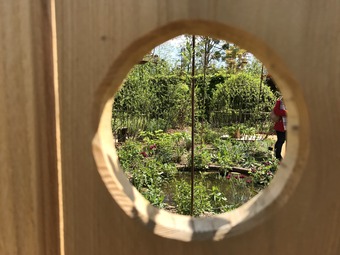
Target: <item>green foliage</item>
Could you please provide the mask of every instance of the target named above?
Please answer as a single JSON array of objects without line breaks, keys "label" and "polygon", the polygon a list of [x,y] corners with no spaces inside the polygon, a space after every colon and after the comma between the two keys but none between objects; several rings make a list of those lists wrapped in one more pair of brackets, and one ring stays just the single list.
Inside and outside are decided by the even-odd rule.
[{"label": "green foliage", "polygon": [[138,122],[140,130],[148,130],[153,131],[160,128],[165,129],[178,126],[184,126],[188,123],[190,114],[189,88],[186,82],[186,78],[165,73],[170,73],[170,69],[162,69],[159,73],[154,70],[159,67],[153,63],[148,63],[142,66],[136,66],[130,73],[123,85],[120,91],[116,94],[113,107],[113,130],[115,130],[123,125],[128,128],[128,133],[132,133],[135,126],[133,122],[125,120],[124,116],[129,116],[129,119],[144,119]]},{"label": "green foliage", "polygon": [[[232,167],[237,166],[251,168],[248,178],[242,175],[227,174],[227,178],[218,177],[213,180],[203,174],[195,175],[194,199],[194,216],[219,213],[236,208],[251,198],[270,182],[277,167],[277,162],[267,149],[268,145],[266,141],[250,142],[237,142],[233,139],[222,140],[217,138],[208,146],[204,143],[196,145],[194,161],[196,170],[200,169],[204,170],[208,168],[212,162],[222,167],[225,172],[229,172]],[[177,212],[181,214],[190,214],[191,192],[190,182],[185,178],[179,176],[175,165],[177,161],[176,157],[187,154],[190,162],[191,157],[189,152],[191,141],[190,134],[183,132],[164,133],[161,129],[154,132],[144,131],[139,134],[138,141],[128,140],[117,148],[120,161],[131,182],[151,204],[160,208],[167,208],[168,199],[165,203],[166,193],[165,187],[175,185],[174,191],[170,196],[175,204]],[[244,132],[252,132],[252,130],[243,127]]]},{"label": "green foliage", "polygon": [[159,118],[157,119],[147,119],[146,124],[143,129],[139,129],[138,131],[144,130],[150,132],[154,132],[158,130],[166,130],[168,126],[168,122],[166,120]]},{"label": "green foliage", "polygon": [[159,187],[160,184],[162,180],[162,175],[161,177],[162,172],[158,168],[162,165],[154,159],[146,159],[148,160],[144,160],[141,164],[139,164],[138,168],[132,170],[132,180],[133,184],[138,190],[142,190],[142,188],[145,188],[153,185]]},{"label": "green foliage", "polygon": [[143,158],[141,154],[140,153],[142,149],[142,145],[138,142],[132,140],[128,140],[123,146],[119,148],[117,153],[119,158],[119,161],[123,169],[123,170],[127,171],[129,169],[134,169],[138,167],[140,163],[140,162]]},{"label": "green foliage", "polygon": [[203,124],[202,124],[198,122],[195,127],[196,132],[195,135],[196,135],[195,140],[200,144],[207,144],[212,143],[216,140],[220,139],[221,134],[215,130],[212,129],[210,124],[207,123]]},{"label": "green foliage", "polygon": [[254,167],[249,173],[253,179],[254,182],[263,186],[267,186],[272,179],[276,170],[278,165],[278,161],[276,160],[267,160],[269,161],[265,162],[257,167],[257,168]]},{"label": "green foliage", "polygon": [[142,194],[152,205],[157,207],[160,208],[164,208],[166,204],[164,202],[165,196],[164,192],[160,187],[152,185],[148,185],[147,189],[142,190]]},{"label": "green foliage", "polygon": [[191,211],[191,188],[190,184],[186,181],[185,180],[181,180],[177,182],[176,183],[176,188],[174,196],[174,201],[177,207],[177,211],[179,214],[190,215]]},{"label": "green foliage", "polygon": [[163,163],[167,163],[172,162],[175,157],[174,155],[174,151],[173,142],[170,136],[169,135],[165,135],[167,136],[164,136],[160,139],[157,142],[156,158],[161,162]]},{"label": "green foliage", "polygon": [[[197,37],[196,47],[195,80],[195,149],[194,162],[196,170],[207,170],[212,163],[220,166],[225,174],[234,166],[251,168],[250,180],[238,175],[226,175],[230,178],[214,180],[226,186],[221,187],[208,182],[202,174],[195,182],[194,216],[210,213],[218,213],[233,209],[246,201],[269,183],[277,166],[276,162],[264,142],[239,142],[234,139],[220,140],[221,134],[228,134],[232,138],[238,130],[241,135],[254,135],[260,132],[267,133],[272,123],[266,121],[268,114],[275,101],[275,96],[263,80],[261,84],[261,64],[258,60],[246,61],[249,53],[233,44],[207,37]],[[137,65],[131,70],[119,92],[115,96],[112,114],[112,130],[115,135],[123,128],[127,128],[126,142],[117,144],[118,156],[121,164],[129,179],[151,204],[161,208],[166,207],[169,198],[165,194],[164,187],[179,174],[175,165],[179,163],[187,166],[191,164],[191,136],[186,132],[175,132],[168,129],[185,128],[191,123],[191,107],[190,103],[191,91],[191,54],[193,50],[191,43],[192,36],[187,36],[182,48],[180,64],[172,67],[169,62],[157,56],[150,54],[145,57],[146,63],[142,65]],[[178,213],[190,214],[190,186],[186,180],[178,180],[174,199]],[[223,130],[216,130],[222,126]]]},{"label": "green foliage", "polygon": [[189,88],[187,84],[181,83],[174,87],[174,92],[172,100],[173,100],[173,104],[171,108],[168,109],[169,113],[169,119],[174,121],[171,125],[173,127],[177,127],[175,126],[181,127],[185,126],[188,123],[190,123],[189,114],[191,106],[190,105],[190,101],[188,100],[189,94]]},{"label": "green foliage", "polygon": [[140,164],[134,169],[130,169],[132,175],[131,182],[153,205],[164,207],[164,200],[165,196],[162,188],[165,182],[168,182],[174,175],[177,171],[176,167],[172,164],[163,164],[153,158],[147,158],[142,161],[139,161]]},{"label": "green foliage", "polygon": [[262,73],[261,74],[262,66],[263,65],[257,58],[253,57],[252,61],[249,61],[246,66],[246,71],[256,76],[260,77]]},{"label": "green foliage", "polygon": [[[195,170],[201,170],[208,169],[209,165],[211,162],[211,154],[210,152],[205,145],[200,145],[195,148],[194,158],[194,162]],[[189,168],[191,165],[191,154],[189,154],[188,156]]]},{"label": "green foliage", "polygon": [[[161,153],[165,150],[157,150],[163,145],[156,145],[154,142],[159,140],[164,141],[163,137],[166,137],[162,131],[156,132],[145,132],[140,135],[143,137],[143,142],[129,140],[118,148],[118,156],[123,169],[128,175],[132,183],[150,202],[156,206],[164,206],[163,202],[164,198],[164,193],[160,191],[165,182],[169,181],[177,172],[175,165],[171,162],[164,162],[164,155]],[[164,144],[163,142],[158,144]],[[172,158],[171,154],[169,157]]]},{"label": "green foliage", "polygon": [[234,141],[232,138],[227,140],[222,140],[214,143],[215,149],[215,157],[218,164],[225,170],[227,170],[234,166],[246,167],[247,162],[253,162],[252,154],[251,156],[250,152],[252,147],[255,143],[241,142]]},{"label": "green foliage", "polygon": [[231,168],[233,165],[232,150],[233,152],[232,143],[228,140],[222,140],[215,143],[216,150],[215,155],[215,156],[217,163],[225,170]]},{"label": "green foliage", "polygon": [[[184,180],[181,180],[176,183],[176,191],[174,196],[174,200],[177,206],[178,213],[186,215],[191,215],[191,187],[189,183]],[[212,208],[210,200],[209,191],[204,185],[202,181],[194,184],[194,195],[193,212],[193,216],[199,216],[206,212],[212,211]]]},{"label": "green foliage", "polygon": [[[140,130],[149,129],[151,128],[150,123],[145,115],[139,115],[141,116],[134,115],[130,115],[127,113],[121,112],[119,113],[115,112],[115,115],[111,122],[113,136],[118,137],[118,134],[121,128],[127,128],[127,131],[126,136],[130,138],[136,138]],[[157,121],[157,122],[158,127],[161,123],[161,121]]]},{"label": "green foliage", "polygon": [[224,119],[221,124],[227,124],[231,122],[243,122],[246,120],[250,120],[254,122],[258,120],[264,120],[261,112],[268,112],[272,107],[275,100],[274,95],[267,85],[261,84],[259,76],[254,76],[252,73],[240,72],[235,74],[231,74],[225,83],[217,84],[216,89],[213,94],[211,102],[212,120],[216,122],[223,116]]},{"label": "green foliage", "polygon": [[209,191],[210,191],[204,184],[203,180],[194,185],[194,207],[193,214],[194,216],[198,216],[208,211],[212,211],[212,207],[210,199]]},{"label": "green foliage", "polygon": [[[193,216],[200,216],[208,214],[213,214],[225,212],[235,208],[233,204],[228,204],[228,200],[225,195],[218,186],[214,185],[210,185],[210,183],[202,173],[195,179],[194,186],[194,193]],[[191,214],[191,188],[190,183],[185,180],[181,179],[181,180],[176,181],[176,186],[174,198],[176,204],[177,212],[181,214],[187,215]],[[221,179],[220,179],[220,181],[226,181]]]},{"label": "green foliage", "polygon": [[251,198],[255,196],[259,191],[254,188],[253,180],[250,178],[249,180],[245,175],[241,174],[233,174],[229,173],[226,177],[228,181],[227,191],[228,195],[229,195],[228,200],[232,201],[231,205],[227,208],[229,209],[233,209],[238,207],[246,202]]},{"label": "green foliage", "polygon": [[188,133],[184,132],[176,132],[171,135],[173,144],[173,159],[176,163],[180,163],[182,156],[186,154],[190,150],[191,146],[191,137]]},{"label": "green foliage", "polygon": [[191,142],[191,138],[189,134],[185,132],[176,132],[172,134],[165,133],[161,130],[158,130],[154,132],[149,132],[144,131],[140,132],[139,137],[142,141],[150,146],[154,146],[153,156],[162,163],[179,162],[182,155],[186,153],[187,150],[189,150]]},{"label": "green foliage", "polygon": [[[138,130],[148,130],[153,131],[159,129],[166,129],[172,127],[182,127],[190,123],[190,89],[189,91],[190,80],[185,74],[181,75],[173,75],[171,69],[164,69],[156,74],[154,70],[156,68],[152,62],[142,66],[138,66],[131,71],[121,90],[117,93],[113,107],[113,120],[112,122],[113,130],[123,127],[128,127],[129,136],[134,136]],[[260,115],[261,112],[269,111],[272,107],[275,97],[267,85],[260,81],[260,76],[251,72],[240,72],[229,74],[222,70],[219,70],[212,74],[200,74],[196,75],[195,80],[196,87],[195,94],[195,105],[196,115],[199,120],[207,120],[213,123],[218,119],[222,117],[226,118],[229,122],[234,121],[243,122],[249,119],[254,122],[259,118],[263,121],[267,115]]]},{"label": "green foliage", "polygon": [[210,199],[212,208],[215,213],[222,213],[229,210],[228,209],[229,207],[227,203],[227,198],[226,198],[218,187],[219,186],[212,186],[210,193]]}]

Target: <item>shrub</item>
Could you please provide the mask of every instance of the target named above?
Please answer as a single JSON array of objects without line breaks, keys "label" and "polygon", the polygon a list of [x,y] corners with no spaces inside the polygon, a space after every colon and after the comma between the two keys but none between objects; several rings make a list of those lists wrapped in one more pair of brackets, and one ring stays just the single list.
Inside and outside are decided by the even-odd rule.
[{"label": "shrub", "polygon": [[159,187],[152,185],[148,185],[147,188],[142,190],[142,194],[152,205],[157,207],[160,208],[164,208],[166,204],[164,203],[165,195],[162,189]]},{"label": "shrub", "polygon": [[222,213],[228,211],[227,198],[225,197],[217,186],[212,186],[210,193],[210,199],[212,208],[215,214],[216,213]]},{"label": "shrub", "polygon": [[171,135],[173,143],[173,161],[177,163],[179,163],[181,159],[181,157],[189,151],[191,147],[191,137],[188,133],[184,132],[176,132]]},{"label": "shrub", "polygon": [[235,74],[231,74],[229,78],[223,83],[218,84],[213,94],[211,103],[212,117],[212,121],[219,125],[224,125],[233,122],[244,122],[250,119],[258,120],[257,119],[262,117],[261,112],[268,112],[272,108],[275,97],[273,93],[268,86],[261,85],[261,90],[260,87],[260,77],[247,73],[240,72]]},{"label": "shrub", "polygon": [[[184,180],[179,180],[181,181],[176,182],[176,189],[174,197],[174,200],[176,204],[176,209],[179,214],[190,215],[191,213],[191,187],[189,183]],[[193,216],[199,216],[206,212],[212,212],[212,205],[211,207],[209,192],[205,186],[204,186],[202,181],[198,182],[200,183],[195,183],[194,188],[194,193]]]},{"label": "shrub", "polygon": [[257,167],[258,168],[253,168],[249,173],[252,177],[254,182],[257,184],[263,186],[261,187],[266,187],[272,179],[277,168],[278,162],[276,159],[273,160],[265,162]]},{"label": "shrub", "polygon": [[142,143],[131,140],[127,140],[127,142],[122,145],[117,151],[119,161],[124,171],[128,171],[132,169],[136,168],[139,163],[143,158],[144,157],[140,154],[142,149]]},{"label": "shrub", "polygon": [[[205,145],[200,145],[195,148],[194,157],[194,166],[196,170],[201,170],[206,169],[208,168],[210,163],[211,163],[211,154],[210,152]],[[188,156],[189,168],[192,164],[191,163],[191,154],[189,154]]]}]

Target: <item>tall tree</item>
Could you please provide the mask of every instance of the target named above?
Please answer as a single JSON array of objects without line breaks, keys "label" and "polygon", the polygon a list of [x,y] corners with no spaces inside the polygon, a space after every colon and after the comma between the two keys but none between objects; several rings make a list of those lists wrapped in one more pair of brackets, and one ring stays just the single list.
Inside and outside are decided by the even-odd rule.
[{"label": "tall tree", "polygon": [[227,64],[227,71],[230,73],[235,73],[244,69],[248,61],[247,59],[247,55],[249,54],[246,50],[242,49],[236,45],[234,44],[229,44],[229,46],[226,50],[226,55],[225,59]]}]

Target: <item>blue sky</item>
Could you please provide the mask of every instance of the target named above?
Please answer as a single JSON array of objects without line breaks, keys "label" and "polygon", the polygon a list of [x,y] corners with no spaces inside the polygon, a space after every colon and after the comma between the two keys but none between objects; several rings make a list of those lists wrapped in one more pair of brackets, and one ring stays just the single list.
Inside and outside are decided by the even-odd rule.
[{"label": "blue sky", "polygon": [[154,49],[154,54],[158,55],[159,57],[167,60],[174,64],[178,61],[180,61],[180,46],[185,40],[184,36],[179,36],[169,40],[158,46]]},{"label": "blue sky", "polygon": [[[180,49],[181,45],[183,45],[185,41],[185,38],[183,34],[179,36],[171,39],[158,46],[153,50],[154,54],[159,56],[159,57],[168,61],[173,65],[180,61]],[[251,61],[255,59],[254,55],[250,53],[247,54],[248,61]]]}]

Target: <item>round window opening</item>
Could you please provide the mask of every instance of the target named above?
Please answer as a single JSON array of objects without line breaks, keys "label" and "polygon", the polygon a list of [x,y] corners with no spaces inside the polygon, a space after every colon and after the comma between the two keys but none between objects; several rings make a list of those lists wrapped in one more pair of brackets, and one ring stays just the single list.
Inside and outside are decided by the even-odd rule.
[{"label": "round window opening", "polygon": [[[125,212],[132,217],[138,217],[156,233],[163,236],[187,241],[197,239],[221,239],[233,229],[234,234],[245,228],[241,225],[260,212],[271,207],[273,200],[278,198],[283,190],[293,186],[297,179],[293,180],[287,185],[295,160],[298,124],[293,100],[288,92],[288,99],[282,95],[277,85],[275,76],[250,52],[231,42],[207,36],[181,35],[159,45],[139,60],[126,77],[121,87],[112,100],[106,104],[97,136],[94,143],[96,162],[105,183],[112,195]],[[293,138],[293,153],[287,150],[286,133]],[[289,129],[292,111],[293,128]]]}]

